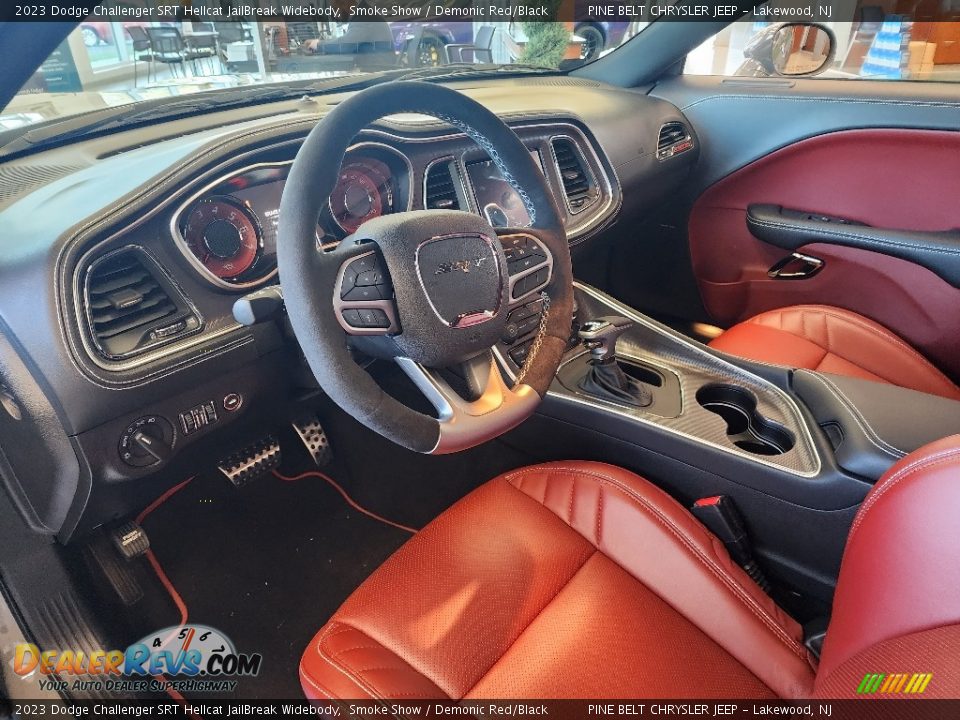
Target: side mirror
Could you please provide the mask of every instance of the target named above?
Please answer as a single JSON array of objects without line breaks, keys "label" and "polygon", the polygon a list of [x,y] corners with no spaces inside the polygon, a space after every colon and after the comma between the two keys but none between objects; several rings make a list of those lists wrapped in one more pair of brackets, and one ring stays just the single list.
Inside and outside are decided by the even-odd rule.
[{"label": "side mirror", "polygon": [[833,60],[836,47],[835,37],[830,29],[822,25],[811,23],[785,23],[776,28],[772,36],[772,40],[769,50],[773,72],[777,75],[789,77],[815,76],[828,68]]}]

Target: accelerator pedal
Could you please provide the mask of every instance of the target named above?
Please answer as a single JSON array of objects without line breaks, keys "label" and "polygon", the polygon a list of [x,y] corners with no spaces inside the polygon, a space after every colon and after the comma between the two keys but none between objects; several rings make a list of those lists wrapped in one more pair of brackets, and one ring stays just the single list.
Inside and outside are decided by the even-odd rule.
[{"label": "accelerator pedal", "polygon": [[292,423],[293,428],[316,465],[321,468],[328,464],[332,458],[332,449],[327,436],[317,416],[311,415],[300,418]]},{"label": "accelerator pedal", "polygon": [[270,435],[229,456],[218,464],[218,468],[236,487],[240,487],[275,469],[280,465],[281,453],[279,442],[275,436]]}]

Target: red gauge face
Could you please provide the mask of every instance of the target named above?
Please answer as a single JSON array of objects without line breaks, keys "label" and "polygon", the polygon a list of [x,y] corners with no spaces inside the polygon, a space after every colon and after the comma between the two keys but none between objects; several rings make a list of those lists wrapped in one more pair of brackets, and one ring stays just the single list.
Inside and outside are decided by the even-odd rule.
[{"label": "red gauge face", "polygon": [[365,159],[347,163],[342,167],[337,183],[330,197],[330,209],[335,220],[346,233],[355,233],[361,224],[386,212],[392,212],[393,196],[391,185],[389,168],[381,162],[371,159]]},{"label": "red gauge face", "polygon": [[184,238],[193,255],[211,272],[217,277],[226,280],[237,278],[250,269],[258,258],[261,240],[258,224],[251,211],[235,200],[225,197],[216,197],[200,201],[189,214],[184,231]]}]

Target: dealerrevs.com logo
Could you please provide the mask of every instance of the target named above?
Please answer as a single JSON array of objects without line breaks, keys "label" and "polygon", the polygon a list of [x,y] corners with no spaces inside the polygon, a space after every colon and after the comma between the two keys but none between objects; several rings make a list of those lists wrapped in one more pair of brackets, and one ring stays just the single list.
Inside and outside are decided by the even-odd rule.
[{"label": "dealerrevs.com logo", "polygon": [[42,650],[33,644],[18,644],[15,649],[13,667],[15,674],[25,677],[38,673],[47,677],[40,682],[50,690],[125,690],[158,689],[158,685],[178,689],[182,687],[195,691],[211,691],[232,690],[237,682],[229,678],[258,675],[263,659],[260,653],[238,653],[232,641],[220,631],[204,625],[191,624],[169,627],[147,636],[123,650],[101,650],[87,651],[66,648]]}]

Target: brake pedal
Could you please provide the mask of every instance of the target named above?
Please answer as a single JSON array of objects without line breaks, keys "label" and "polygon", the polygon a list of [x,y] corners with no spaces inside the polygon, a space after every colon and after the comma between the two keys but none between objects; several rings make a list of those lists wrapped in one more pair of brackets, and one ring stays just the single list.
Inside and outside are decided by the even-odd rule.
[{"label": "brake pedal", "polygon": [[279,442],[275,436],[270,435],[229,456],[218,464],[219,469],[236,488],[245,485],[262,475],[275,469],[280,465],[281,455]]},{"label": "brake pedal", "polygon": [[309,415],[294,421],[292,426],[316,465],[322,467],[328,464],[332,458],[332,450],[327,436],[317,416]]}]

